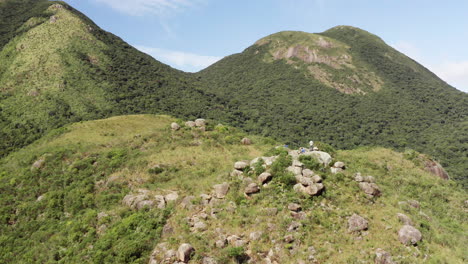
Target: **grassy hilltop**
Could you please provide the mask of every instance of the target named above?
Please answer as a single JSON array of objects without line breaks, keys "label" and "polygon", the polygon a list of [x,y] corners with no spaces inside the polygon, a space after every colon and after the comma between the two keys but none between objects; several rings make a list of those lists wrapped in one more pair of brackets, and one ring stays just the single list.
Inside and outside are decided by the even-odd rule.
[{"label": "grassy hilltop", "polygon": [[[190,243],[196,249],[190,263],[201,263],[203,258],[210,257],[221,263],[234,263],[250,257],[257,264],[273,249],[274,253],[270,258],[281,263],[296,263],[300,260],[307,260],[311,253],[318,262],[343,263],[373,262],[377,247],[389,252],[398,263],[463,263],[465,259],[466,195],[452,180],[445,181],[426,172],[417,153],[399,153],[385,148],[363,148],[355,150],[336,151],[322,143],[317,143],[333,155],[333,161],[344,161],[347,169],[337,174],[331,174],[329,169],[311,161],[303,161],[323,179],[325,190],[320,196],[304,197],[292,189],[292,175],[282,170],[292,162],[272,139],[250,136],[231,127],[209,123],[204,130],[184,126],[182,121],[166,116],[132,115],[77,123],[55,130],[33,144],[8,156],[0,161],[1,245],[0,263],[148,263],[149,258],[158,258],[158,245],[164,241],[166,247],[176,249],[182,243]],[[248,177],[257,182],[258,169],[243,180],[230,176],[234,162],[279,154],[279,158],[271,165],[272,181],[247,199],[243,192]],[[405,213],[424,236],[417,246],[404,246],[398,240],[397,232],[402,225],[397,218],[396,213]],[[152,205],[134,208],[124,201],[129,194],[167,195],[176,192],[177,196],[173,202],[168,200],[164,210]],[[359,188],[353,177],[356,172],[373,176],[382,193],[380,197],[369,198]],[[200,194],[212,194],[213,185],[224,182],[230,185],[226,197],[206,205]],[[347,219],[356,213],[369,221],[368,231],[348,232]],[[246,241],[244,245],[229,244],[219,248],[214,245],[221,233],[227,235],[236,235]],[[301,204],[303,213],[298,221],[287,208],[290,202]],[[203,218],[206,227],[195,231],[186,219]],[[241,145],[240,140],[247,136],[253,141],[253,145]],[[175,121],[183,127],[177,131],[171,130],[170,125]],[[413,208],[407,201],[417,200],[421,208]],[[295,231],[286,230],[294,223],[301,226]],[[259,231],[261,235],[253,240],[249,234]],[[283,240],[289,233],[293,236],[293,242]],[[312,245],[315,253],[309,252]]]}]

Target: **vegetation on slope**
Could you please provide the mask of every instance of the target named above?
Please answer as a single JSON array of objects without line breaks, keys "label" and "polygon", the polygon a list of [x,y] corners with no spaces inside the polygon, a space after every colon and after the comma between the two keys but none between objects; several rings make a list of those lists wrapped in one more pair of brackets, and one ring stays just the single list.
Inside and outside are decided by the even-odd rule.
[{"label": "vegetation on slope", "polygon": [[[444,181],[425,172],[413,154],[406,155],[381,148],[333,152],[335,160],[345,161],[347,169],[342,173],[331,175],[328,169],[315,168],[327,189],[320,197],[304,198],[293,191],[286,175],[279,169],[289,165],[287,160],[278,159],[273,181],[248,200],[243,194],[243,182],[229,176],[234,162],[264,155],[279,154],[278,150],[271,150],[276,143],[268,138],[252,137],[253,145],[241,145],[240,140],[246,135],[231,127],[208,125],[205,132],[196,128],[183,127],[178,131],[171,131],[170,124],[175,120],[166,116],[134,115],[78,123],[53,131],[37,142],[0,160],[0,217],[0,263],[147,263],[153,249],[159,242],[167,242],[169,247],[176,247],[182,243],[191,243],[196,250],[192,263],[199,263],[203,257],[210,256],[222,263],[233,263],[247,252],[255,260],[267,254],[270,248],[275,248],[275,258],[281,263],[288,263],[308,257],[307,247],[314,246],[316,250],[315,257],[320,262],[346,263],[373,262],[375,248],[382,248],[392,254],[399,263],[463,263],[466,223],[463,191],[452,181]],[[217,208],[217,218],[208,217],[206,231],[193,232],[186,221],[188,217],[198,214],[203,206],[199,194],[212,192],[211,185],[227,181],[231,187],[226,198],[205,209],[208,214]],[[153,208],[131,209],[122,203],[124,196],[142,189],[158,194],[177,192],[180,197],[164,209]],[[398,211],[407,214],[424,235],[417,247],[406,247],[399,243],[396,234],[401,225],[395,215]],[[263,231],[261,238],[242,247],[229,246],[221,250],[213,245],[218,233],[217,227],[228,233],[248,237],[251,231]],[[287,209],[289,202],[300,203],[307,217],[299,221],[303,226],[295,233],[295,243],[283,242],[286,229],[294,220]],[[361,192],[353,178],[355,172],[374,176],[383,193],[381,197],[370,199]],[[355,212],[369,220],[369,230],[361,235],[346,232],[347,218]],[[180,203],[189,194],[196,198],[184,209]],[[405,204],[406,200],[418,200],[421,206],[418,210]],[[277,208],[277,215],[266,215],[264,208]],[[163,226],[168,223],[173,231],[162,236]]]},{"label": "vegetation on slope", "polygon": [[[307,140],[314,139],[326,142],[336,147],[349,149],[364,146],[380,145],[401,150],[412,148],[431,155],[440,160],[452,176],[466,184],[466,172],[468,168],[468,145],[467,137],[468,95],[449,86],[420,65],[388,46],[377,37],[364,31],[349,27],[338,27],[322,33],[326,37],[334,39],[350,47],[347,51],[352,57],[353,64],[375,73],[383,82],[381,89],[362,96],[343,94],[328,86],[318,79],[310,79],[302,68],[293,67],[286,59],[265,61],[268,56],[277,49],[274,43],[281,43],[285,33],[295,35],[290,32],[276,34],[269,36],[270,42],[262,41],[248,48],[244,52],[227,57],[197,74],[203,85],[203,89],[224,98],[229,98],[226,108],[235,115],[235,120],[229,122],[250,132],[280,138],[292,144],[304,144]],[[342,82],[340,73],[332,76],[334,82]],[[299,32],[299,39],[305,33]]]}]

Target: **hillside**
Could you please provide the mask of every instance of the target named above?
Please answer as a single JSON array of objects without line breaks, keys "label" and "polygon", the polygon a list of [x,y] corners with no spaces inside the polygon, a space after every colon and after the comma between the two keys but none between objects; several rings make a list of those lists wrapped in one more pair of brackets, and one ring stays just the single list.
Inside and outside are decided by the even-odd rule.
[{"label": "hillside", "polygon": [[229,56],[197,74],[203,89],[220,97],[229,99],[226,108],[237,117],[231,124],[257,134],[274,136],[292,144],[304,144],[311,139],[321,140],[336,147],[350,149],[361,146],[386,146],[402,151],[408,147],[431,155],[442,162],[452,176],[466,184],[466,171],[468,171],[467,136],[468,95],[448,85],[422,66],[384,43],[380,38],[365,31],[353,27],[339,26],[319,34],[286,31],[274,34],[261,39],[241,53]]},{"label": "hillside", "polygon": [[466,185],[468,166],[468,126],[467,115],[468,95],[451,87],[419,64],[385,44],[380,38],[357,28],[339,26],[318,34],[288,31],[276,33],[261,39],[241,53],[232,55],[196,74],[185,73],[171,68],[138,51],[117,37],[101,29],[82,14],[63,2],[40,0],[7,0],[0,3],[0,136],[0,156],[4,156],[36,140],[49,131],[69,123],[126,114],[168,114],[181,118],[194,118],[202,116],[223,122],[258,135],[269,136],[296,146],[311,140],[319,140],[339,148],[350,149],[362,146],[382,146],[401,151],[410,148],[430,155],[441,162],[451,176]]},{"label": "hillside", "polygon": [[[254,263],[365,263],[391,258],[398,263],[461,263],[465,262],[466,193],[451,180],[443,180],[426,172],[421,162],[426,158],[416,153],[400,153],[382,148],[365,148],[338,152],[325,144],[317,143],[320,149],[332,154],[333,160],[345,162],[344,169],[333,175],[330,168],[317,160],[284,148],[273,148],[278,144],[271,139],[249,136],[253,145],[240,144],[245,134],[236,129],[210,122],[200,127],[187,127],[184,122],[167,116],[133,115],[72,124],[53,131],[35,143],[0,160],[0,216],[0,263],[173,263],[175,251],[184,243],[188,243],[196,250],[187,256],[191,263],[244,263],[249,260]],[[322,191],[312,196],[296,192],[297,169],[306,180],[306,168],[311,168],[314,182],[322,182],[310,186],[325,186]],[[416,246],[401,244],[398,233],[405,223],[412,225],[422,233],[422,239]],[[252,168],[236,161],[253,159],[262,156],[273,157],[261,162],[252,162]],[[271,181],[257,176],[265,171],[272,173]],[[373,192],[362,191],[367,181],[372,182]],[[253,184],[260,187],[249,195],[245,194]],[[182,127],[177,130],[170,129],[174,120]],[[240,168],[246,166],[242,172],[233,170],[233,166]],[[171,262],[160,262],[163,257]],[[260,180],[268,183],[261,186]]]},{"label": "hillside", "polygon": [[104,31],[83,15],[63,2],[40,0],[8,0],[0,6],[0,62],[0,138],[0,156],[27,145],[48,131],[68,123],[84,120],[96,119],[119,114],[146,113],[170,113],[177,116],[195,117],[220,104],[213,98],[191,88],[188,75],[167,66],[140,52],[112,34]]}]

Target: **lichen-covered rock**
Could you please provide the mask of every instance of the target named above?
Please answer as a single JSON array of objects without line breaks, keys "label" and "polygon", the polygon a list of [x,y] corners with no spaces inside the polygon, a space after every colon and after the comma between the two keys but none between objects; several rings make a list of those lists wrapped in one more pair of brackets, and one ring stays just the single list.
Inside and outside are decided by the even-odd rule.
[{"label": "lichen-covered rock", "polygon": [[187,262],[190,260],[191,256],[194,252],[195,250],[192,245],[188,244],[189,243],[185,243],[180,245],[177,251],[177,256],[179,260],[186,263]]},{"label": "lichen-covered rock", "polygon": [[252,140],[250,138],[246,138],[246,137],[242,139],[241,142],[242,145],[250,145],[252,144]]},{"label": "lichen-covered rock", "polygon": [[255,183],[250,183],[245,189],[245,191],[244,189],[245,194],[250,195],[256,193],[258,193],[260,190],[259,186]]},{"label": "lichen-covered rock", "polygon": [[185,124],[185,126],[190,127],[195,127],[196,125],[194,121],[187,121]]},{"label": "lichen-covered rock", "polygon": [[402,244],[408,245],[413,244],[411,245],[416,245],[422,239],[422,235],[420,231],[414,227],[409,225],[405,225],[399,230],[398,234],[399,240]]},{"label": "lichen-covered rock", "polygon": [[207,123],[205,119],[203,119],[199,118],[201,119],[196,119],[194,123],[195,123],[195,126],[200,127],[205,127]]},{"label": "lichen-covered rock", "polygon": [[375,264],[394,264],[395,262],[393,261],[391,256],[390,253],[387,252],[379,248],[378,248],[375,253],[376,255],[375,260]]},{"label": "lichen-covered rock", "polygon": [[174,122],[172,123],[171,124],[171,129],[175,131],[179,130],[180,129],[180,125]]},{"label": "lichen-covered rock", "polygon": [[261,173],[258,177],[258,181],[262,184],[268,183],[272,178],[272,177],[271,173],[265,172],[263,173]]},{"label": "lichen-covered rock", "polygon": [[368,221],[364,218],[356,214],[353,214],[348,220],[348,230],[349,232],[353,232],[367,230],[368,226]]},{"label": "lichen-covered rock", "polygon": [[229,190],[230,185],[226,182],[225,182],[221,184],[217,184],[213,186],[214,192],[214,197],[220,199],[224,199],[227,194]]},{"label": "lichen-covered rock", "polygon": [[414,226],[414,225],[412,221],[409,217],[404,214],[400,213],[397,213],[397,216],[400,221],[405,225],[407,225]]},{"label": "lichen-covered rock", "polygon": [[250,165],[247,162],[243,161],[237,161],[239,162],[235,162],[234,167],[237,170],[242,170],[248,167]]}]

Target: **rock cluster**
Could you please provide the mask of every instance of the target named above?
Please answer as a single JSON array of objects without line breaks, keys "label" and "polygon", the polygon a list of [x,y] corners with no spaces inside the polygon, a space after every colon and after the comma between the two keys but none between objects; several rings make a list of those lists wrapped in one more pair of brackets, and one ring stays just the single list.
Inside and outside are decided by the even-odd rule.
[{"label": "rock cluster", "polygon": [[375,181],[374,177],[370,176],[363,176],[359,173],[355,173],[355,181],[359,183],[359,187],[367,196],[371,198],[373,197],[380,196],[381,192],[379,187],[375,182]]},{"label": "rock cluster", "polygon": [[123,198],[122,203],[127,206],[133,209],[140,210],[146,207],[164,209],[167,203],[176,201],[178,198],[178,193],[174,192],[169,193],[164,196],[162,195],[153,195],[149,190],[143,189],[139,189],[136,194],[128,194]]},{"label": "rock cluster", "polygon": [[345,163],[343,162],[335,162],[333,166],[330,169],[332,174],[336,174],[343,171],[346,167],[345,168]]},{"label": "rock cluster", "polygon": [[322,178],[318,175],[317,175],[311,170],[307,169],[303,169],[303,164],[295,160],[292,166],[288,167],[287,170],[293,173],[297,182],[297,184],[292,188],[297,192],[302,193],[309,196],[319,195],[324,188],[324,186],[322,183]]}]

